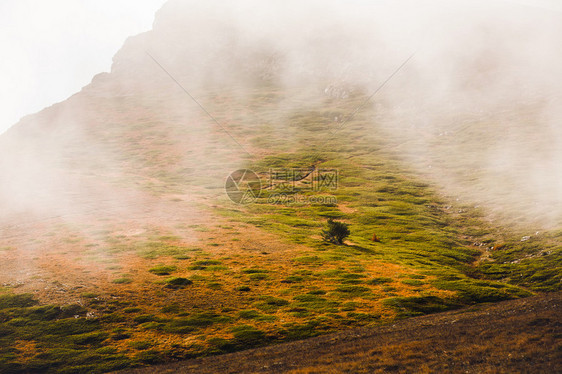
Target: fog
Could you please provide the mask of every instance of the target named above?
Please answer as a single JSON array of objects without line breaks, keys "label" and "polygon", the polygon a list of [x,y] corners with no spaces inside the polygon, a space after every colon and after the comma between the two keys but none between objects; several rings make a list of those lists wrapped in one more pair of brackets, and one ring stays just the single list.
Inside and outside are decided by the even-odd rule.
[{"label": "fog", "polygon": [[[139,38],[120,53],[128,55],[130,63],[142,60],[142,49],[148,50],[180,81],[196,92],[237,87],[240,96],[256,85],[255,80],[260,77],[285,87],[312,87],[317,89],[317,104],[328,87],[348,87],[369,94],[374,92],[394,73],[398,73],[367,103],[378,111],[371,124],[374,133],[387,131],[400,137],[408,145],[395,151],[402,159],[436,182],[446,194],[464,203],[484,206],[511,222],[536,222],[549,227],[560,224],[562,217],[562,133],[560,109],[562,83],[562,16],[555,2],[402,1],[394,2],[276,2],[260,3],[253,1],[196,3],[188,1],[172,1],[159,12],[152,34]],[[276,113],[290,114],[314,105],[315,97],[304,97],[277,102]],[[283,130],[283,117],[268,121]],[[116,64],[113,71],[118,73],[130,64]],[[146,74],[154,68],[152,61],[146,61]],[[399,71],[395,70],[413,54],[412,59]],[[268,111],[259,111],[260,118],[268,118]]]},{"label": "fog", "polygon": [[[124,122],[154,122],[163,139],[171,142],[170,149],[180,149],[170,170],[190,170],[190,182],[184,192],[188,197],[203,173],[218,187],[232,168],[245,166],[243,150],[223,133],[218,135],[207,115],[187,96],[185,90],[220,121],[229,116],[221,105],[209,99],[209,93],[224,91],[244,102],[265,81],[283,89],[310,88],[302,97],[289,97],[273,104],[277,118],[271,118],[272,107],[254,109],[243,115],[261,118],[283,131],[292,114],[321,102],[331,87],[356,90],[368,96],[393,76],[366,106],[377,114],[364,125],[372,127],[372,132],[390,132],[409,146],[394,149],[401,159],[440,186],[443,192],[466,203],[482,205],[503,217],[515,214],[549,228],[559,223],[562,217],[562,134],[560,100],[562,76],[562,17],[555,3],[452,1],[307,1],[213,1],[203,2],[170,0],[157,14],[152,31],[129,38],[114,58],[111,72],[96,76],[88,87],[63,105],[53,107],[39,119],[28,118],[3,136],[2,152],[11,156],[3,158],[0,202],[18,212],[34,211],[68,213],[79,209],[76,196],[89,202],[136,200],[144,196],[143,183],[157,183],[148,161],[122,161],[129,140],[118,130]],[[119,118],[120,103],[138,107],[138,118]],[[241,138],[239,142],[255,156],[253,148]],[[125,181],[136,187],[117,189]],[[95,160],[99,169],[91,169],[90,161]],[[414,55],[399,71],[395,70]],[[112,118],[103,110],[114,111]],[[99,192],[88,195],[90,188]]]}]

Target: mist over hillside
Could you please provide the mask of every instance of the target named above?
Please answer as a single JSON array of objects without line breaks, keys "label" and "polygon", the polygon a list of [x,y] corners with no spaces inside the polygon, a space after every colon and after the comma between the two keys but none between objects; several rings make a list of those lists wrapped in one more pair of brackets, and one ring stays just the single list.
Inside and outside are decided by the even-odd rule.
[{"label": "mist over hillside", "polygon": [[[402,319],[488,303],[537,296],[496,310],[498,320],[510,307],[519,317],[509,321],[516,336],[491,329],[485,339],[503,347],[500,356],[487,348],[451,359],[464,368],[466,357],[487,357],[478,369],[507,372],[530,367],[541,344],[550,344],[541,367],[560,367],[553,342],[558,338],[553,308],[543,308],[544,319],[533,314],[531,304],[550,305],[543,294],[562,290],[562,132],[561,121],[562,13],[507,2],[387,1],[214,1],[170,0],[156,15],[152,31],[129,37],[116,55],[110,72],[96,75],[90,84],[67,100],[26,117],[0,138],[0,372],[106,372],[262,347],[365,326],[374,330]],[[391,333],[408,347],[384,362],[388,368],[400,368],[411,349],[410,336]],[[451,363],[440,353],[434,361],[425,354],[408,363],[437,371]],[[485,312],[471,316],[486,326]],[[515,340],[519,350],[508,351]]]},{"label": "mist over hillside", "polygon": [[[396,150],[403,159],[430,174],[438,184],[467,199],[551,226],[561,218],[562,172],[558,165],[562,152],[560,104],[562,54],[557,47],[562,37],[560,14],[526,6],[501,3],[459,2],[401,2],[351,5],[336,1],[299,3],[242,1],[235,4],[213,0],[204,4],[188,1],[171,1],[158,12],[152,31],[129,38],[115,58],[111,73],[98,75],[78,96],[25,120],[3,138],[2,193],[4,205],[34,210],[37,200],[56,209],[75,204],[56,191],[67,190],[73,183],[62,182],[69,169],[86,169],[93,160],[124,176],[136,165],[121,165],[117,151],[96,133],[100,127],[119,127],[119,120],[112,124],[104,121],[102,112],[87,105],[96,97],[110,96],[116,100],[145,99],[148,117],[183,122],[186,129],[180,136],[189,149],[195,149],[209,137],[215,137],[231,150],[226,157],[237,158],[245,152],[225,134],[211,133],[212,122],[202,125],[196,139],[186,139],[193,125],[188,113],[201,114],[201,110],[172,79],[176,80],[212,114],[220,116],[218,104],[205,98],[206,92],[228,91],[251,109],[244,117],[221,125],[242,128],[247,122],[259,120],[290,136],[291,115],[305,107],[321,103],[329,96],[345,96],[354,91],[370,95],[413,53],[411,60],[371,99],[359,111],[374,107],[374,117],[366,119],[374,134],[384,131],[394,133],[408,145]],[[253,92],[265,85],[278,88],[306,88],[300,97],[284,97],[265,106],[251,104]],[[223,163],[211,152],[198,158],[205,164]],[[177,165],[191,162],[181,155]],[[354,114],[345,112],[340,124]]]}]

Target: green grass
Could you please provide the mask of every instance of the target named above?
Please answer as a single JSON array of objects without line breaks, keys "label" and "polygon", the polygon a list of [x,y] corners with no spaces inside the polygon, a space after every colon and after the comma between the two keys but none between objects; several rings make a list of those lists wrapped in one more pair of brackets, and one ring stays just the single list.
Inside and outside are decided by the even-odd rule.
[{"label": "green grass", "polygon": [[177,267],[173,265],[158,265],[148,270],[152,273],[160,276],[168,275],[176,271]]},{"label": "green grass", "polygon": [[368,287],[361,286],[355,285],[342,285],[340,286],[335,288],[334,290],[339,293],[344,297],[348,298],[363,297],[367,296],[371,293],[371,289]]},{"label": "green grass", "polygon": [[193,281],[189,279],[181,277],[171,277],[167,279],[166,278],[165,284],[166,282],[167,287],[174,288],[183,288],[189,285],[193,284]]},{"label": "green grass", "polygon": [[123,309],[124,314],[125,313],[137,313],[142,311],[142,309],[138,307],[130,307]]},{"label": "green grass", "polygon": [[[446,211],[447,201],[438,196],[429,184],[417,179],[416,175],[396,162],[374,154],[367,157],[358,156],[355,150],[340,152],[337,157],[326,149],[315,154],[314,159],[321,162],[319,167],[339,168],[340,177],[338,189],[333,191],[340,204],[344,204],[353,211],[343,213],[338,206],[306,205],[297,206],[268,203],[267,196],[260,199],[258,203],[223,212],[231,218],[274,232],[293,242],[307,245],[314,249],[292,259],[297,268],[310,268],[334,264],[346,267],[345,263],[356,262],[360,268],[374,260],[397,264],[414,271],[407,278],[399,280],[401,284],[410,287],[416,292],[421,292],[422,286],[457,292],[454,301],[437,299],[445,309],[452,304],[465,304],[519,297],[531,294],[516,286],[508,286],[498,289],[491,276],[486,279],[486,274],[496,273],[498,279],[513,281],[504,274],[514,272],[506,266],[482,265],[475,269],[471,265],[481,254],[480,250],[469,246],[458,234],[468,232],[486,236],[493,232],[481,218],[482,212],[475,210],[465,214],[465,221],[454,221]],[[360,274],[335,271],[332,276],[326,272],[324,276],[333,277],[339,283],[332,291],[340,298],[370,298],[380,296],[373,286],[387,294],[399,291],[389,284],[396,280],[389,277],[371,277]],[[328,216],[342,218],[350,224],[352,245],[336,246],[324,243],[317,239]],[[312,154],[302,151],[296,153],[266,157],[250,166],[255,170],[279,167],[284,163],[302,167],[312,160]],[[559,264],[555,270],[529,271],[520,285],[525,286],[539,279],[549,279],[544,289],[558,286]],[[281,279],[283,283],[296,285],[307,282],[305,276],[294,274]],[[370,241],[374,232],[381,240],[380,244]],[[254,305],[259,308],[275,309],[262,302]],[[555,253],[544,256],[545,261],[557,258]],[[455,277],[459,280],[453,284],[445,281],[449,277]],[[427,281],[428,276],[434,277],[437,281]]]},{"label": "green grass", "polygon": [[191,252],[192,248],[177,245],[164,240],[160,237],[150,241],[142,242],[137,242],[132,245],[120,245],[116,246],[118,251],[128,251],[132,249],[138,253],[141,257],[149,259],[156,259],[162,257],[171,257],[183,259],[189,258],[189,252]]},{"label": "green grass", "polygon": [[262,321],[268,321],[270,322],[276,320],[276,317],[274,316],[267,315],[263,314],[256,310],[242,310],[238,312],[238,317],[241,319],[253,320]]},{"label": "green grass", "polygon": [[37,301],[33,297],[33,295],[29,294],[21,294],[19,295],[0,295],[0,309],[16,308],[23,308],[32,306],[37,304]]},{"label": "green grass", "polygon": [[[132,366],[134,361],[112,349],[101,350],[111,342],[107,333],[98,319],[85,319],[86,309],[78,305],[59,306],[47,305],[37,306],[37,302],[29,295],[1,295],[0,300],[1,313],[0,326],[0,371],[5,372],[64,372],[75,372],[84,371],[99,372],[122,369]],[[24,363],[16,359],[10,346],[15,339],[20,339],[34,341],[40,352]]]},{"label": "green grass", "polygon": [[320,312],[324,313],[331,312],[337,313],[339,311],[338,306],[341,304],[337,301],[333,301],[315,294],[301,294],[293,297],[293,303],[290,305],[297,308],[302,308],[313,311],[316,313]]},{"label": "green grass", "polygon": [[216,349],[216,353],[231,352],[247,349],[266,344],[270,340],[264,331],[262,331],[253,326],[247,325],[238,325],[229,329],[234,338],[230,339],[218,338],[213,338],[208,341]]},{"label": "green grass", "polygon": [[141,315],[134,317],[133,321],[139,324],[145,323],[147,322],[151,322],[159,320],[159,318],[154,315],[150,314],[143,314],[145,315]]},{"label": "green grass", "polygon": [[134,349],[139,350],[145,350],[154,346],[154,344],[153,342],[144,340],[145,341],[134,341],[129,343],[129,346]]},{"label": "green grass", "polygon": [[[528,233],[485,220],[487,212],[457,203],[444,196],[417,171],[400,161],[407,147],[396,148],[402,135],[371,130],[379,125],[370,120],[377,113],[366,107],[329,142],[322,134],[334,126],[331,117],[352,112],[365,98],[359,94],[325,109],[326,103],[306,103],[289,115],[267,114],[276,121],[287,121],[291,142],[278,132],[280,126],[264,124],[243,116],[247,103],[228,103],[229,111],[244,121],[244,127],[233,122],[232,134],[259,148],[255,158],[239,158],[227,165],[210,165],[191,153],[175,154],[167,130],[185,134],[186,128],[149,119],[108,128],[104,138],[123,157],[122,161],[138,164],[141,176],[127,183],[144,189],[157,196],[187,192],[217,199],[212,201],[213,213],[220,213],[232,223],[218,228],[180,223],[176,225],[206,235],[220,229],[229,230],[241,223],[256,226],[299,248],[288,257],[290,269],[276,264],[274,255],[257,265],[251,257],[234,260],[213,258],[217,252],[228,250],[220,245],[218,235],[196,248],[182,244],[182,236],[156,230],[136,240],[120,235],[110,236],[111,231],[100,232],[110,254],[130,253],[162,263],[147,270],[155,275],[168,277],[148,284],[156,289],[155,305],[138,305],[108,301],[94,294],[82,295],[86,307],[41,305],[30,295],[0,294],[0,372],[107,372],[140,365],[234,351],[278,342],[306,338],[349,327],[390,322],[390,318],[369,311],[367,305],[379,303],[400,318],[438,312],[475,304],[528,296],[531,291],[556,291],[561,289],[562,231],[544,232],[522,243],[519,239]],[[244,166],[265,174],[270,168],[335,168],[340,173],[337,190],[310,191],[310,180],[296,185],[292,194],[312,198],[320,195],[336,198],[338,203],[272,204],[268,199],[275,191],[267,190],[255,204],[234,206],[223,196],[221,186],[208,172],[220,174],[232,165],[239,167],[241,159]],[[322,242],[320,234],[329,217],[349,223],[351,234],[345,245],[338,246]],[[16,340],[36,342],[37,352],[26,363],[17,358]],[[187,341],[198,341],[177,347],[159,347],[157,339],[147,340],[146,335],[165,338],[167,333]],[[202,154],[213,154],[216,161],[232,149],[217,143],[203,145]],[[475,241],[497,246],[489,261],[476,262],[483,248],[471,246]],[[222,300],[205,300],[205,296],[230,293],[241,305],[221,307]],[[113,273],[115,284],[131,284],[134,275]],[[253,95],[264,101],[268,95],[282,99],[285,93],[257,91]],[[99,254],[93,245],[87,248],[96,261],[114,261]],[[194,170],[175,163],[194,157]],[[110,110],[121,110],[125,105],[107,99]],[[175,278],[178,268],[189,270],[191,274]],[[191,303],[191,292],[202,297]],[[126,139],[125,143],[112,141],[119,136]],[[189,131],[208,133],[196,126]],[[183,205],[179,198],[165,200]],[[264,248],[263,252],[274,254],[274,248]],[[142,104],[133,112],[145,113]],[[96,313],[87,319],[88,307]],[[182,259],[181,265],[165,265]],[[77,236],[66,241],[77,244]],[[133,98],[123,98],[128,106]],[[381,242],[370,240],[376,234]],[[107,269],[121,270],[114,265]],[[467,212],[452,214],[460,209]]]},{"label": "green grass", "polygon": [[201,312],[188,317],[174,318],[167,322],[163,327],[163,331],[182,334],[185,333],[190,333],[198,329],[208,327],[217,324],[223,324],[231,321],[232,317],[212,312]]},{"label": "green grass", "polygon": [[399,313],[399,317],[406,317],[440,312],[460,307],[460,304],[451,302],[451,301],[434,296],[415,296],[411,297],[396,297],[383,300],[383,304],[396,309]]},{"label": "green grass", "polygon": [[538,238],[534,238],[526,242],[513,241],[499,249],[492,252],[492,258],[495,262],[484,262],[480,264],[479,270],[491,279],[502,280],[508,279],[510,283],[522,286],[534,291],[558,291],[562,289],[562,249],[559,244],[562,240],[562,233],[554,231],[549,233],[545,233]]},{"label": "green grass", "polygon": [[226,269],[226,267],[220,266],[222,262],[218,260],[201,260],[197,261],[194,261],[192,265],[188,267],[191,270],[222,270]]},{"label": "green grass", "polygon": [[377,285],[389,283],[393,282],[393,279],[388,277],[377,277],[375,278],[370,279],[365,283],[372,285]]},{"label": "green grass", "polygon": [[407,280],[402,280],[401,283],[406,285],[413,286],[421,286],[425,284],[424,282],[419,280],[413,279],[405,279]]},{"label": "green grass", "polygon": [[249,276],[250,280],[257,281],[264,280],[269,278],[268,274],[260,273],[252,273],[254,274],[249,274]]},{"label": "green grass", "polygon": [[508,284],[497,282],[483,280],[461,279],[452,280],[438,280],[431,283],[442,289],[448,290],[457,291],[456,300],[465,304],[500,301],[514,298],[530,296],[530,292]]},{"label": "green grass", "polygon": [[261,296],[259,301],[252,304],[257,308],[263,311],[268,312],[275,312],[280,308],[288,305],[290,302],[284,299],[271,296]]},{"label": "green grass", "polygon": [[251,274],[268,273],[269,271],[270,270],[262,269],[243,269],[242,272],[246,274]]},{"label": "green grass", "polygon": [[262,331],[252,326],[244,325],[239,325],[231,328],[231,333],[232,331],[234,338],[232,343],[240,349],[244,349],[251,348],[256,346],[263,345],[266,341],[266,334]]}]

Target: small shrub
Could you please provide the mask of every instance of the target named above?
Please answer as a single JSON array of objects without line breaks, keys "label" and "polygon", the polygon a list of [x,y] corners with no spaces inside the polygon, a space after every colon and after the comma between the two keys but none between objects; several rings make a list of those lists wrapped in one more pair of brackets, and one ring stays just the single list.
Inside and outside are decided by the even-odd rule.
[{"label": "small shrub", "polygon": [[323,240],[335,244],[339,245],[343,244],[344,240],[350,235],[349,225],[343,222],[335,221],[331,218],[327,222],[328,226],[327,230],[323,230],[322,235]]}]

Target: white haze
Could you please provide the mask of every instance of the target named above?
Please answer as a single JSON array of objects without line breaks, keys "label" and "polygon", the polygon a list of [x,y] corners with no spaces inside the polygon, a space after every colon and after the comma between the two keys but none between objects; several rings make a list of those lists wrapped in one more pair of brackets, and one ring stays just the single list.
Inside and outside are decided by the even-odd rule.
[{"label": "white haze", "polygon": [[[152,34],[141,36],[119,53],[130,58],[126,64],[114,66],[114,73],[124,73],[133,64],[146,76],[158,71],[150,60],[142,64],[144,50],[149,50],[181,81],[198,90],[233,86],[250,88],[253,84],[248,77],[270,75],[276,81],[289,87],[316,86],[319,94],[330,85],[356,87],[368,94],[374,91],[415,51],[412,61],[369,103],[380,109],[378,118],[373,120],[373,132],[388,131],[402,137],[409,145],[398,152],[406,162],[418,168],[464,203],[478,203],[520,222],[530,219],[550,228],[562,222],[562,126],[561,122],[562,64],[562,14],[555,2],[457,1],[406,1],[356,2],[334,1],[248,1],[226,2],[171,1],[159,13]],[[293,112],[300,110],[297,98],[290,98],[276,108],[288,119]],[[283,117],[273,123],[283,131]],[[436,146],[440,134],[447,139]]]},{"label": "white haze", "polygon": [[[537,7],[506,2],[450,1],[247,1],[184,1],[172,0],[158,12],[153,31],[130,38],[116,56],[110,74],[99,75],[83,93],[116,100],[162,100],[161,104],[151,106],[151,118],[162,122],[175,117],[186,122],[186,139],[197,124],[188,122],[192,115],[201,111],[147,55],[147,50],[179,81],[197,97],[211,91],[236,87],[242,99],[255,87],[257,78],[267,76],[281,86],[290,87],[308,86],[317,89],[319,103],[326,87],[333,85],[358,88],[367,94],[375,91],[414,51],[414,57],[369,104],[380,108],[380,116],[367,123],[374,131],[390,131],[412,145],[399,153],[402,159],[425,173],[432,167],[428,176],[447,191],[468,196],[467,201],[480,202],[490,208],[504,210],[516,205],[548,226],[562,218],[562,131],[561,123],[562,41],[562,18],[554,3],[539,2]],[[68,191],[74,191],[88,202],[88,179],[82,176],[72,190],[65,179],[73,170],[61,155],[70,147],[84,145],[90,155],[78,160],[95,159],[125,179],[136,166],[124,168],[118,155],[84,129],[107,126],[101,113],[79,114],[80,110],[94,110],[86,106],[81,109],[79,97],[58,112],[53,108],[52,130],[43,122],[33,131],[9,131],[10,138],[0,143],[18,156],[0,161],[3,181],[0,185],[0,200],[19,212],[37,210],[35,202],[40,201],[43,212],[56,208],[57,212],[76,209],[76,201]],[[202,146],[218,136],[208,126],[184,142],[186,148],[205,161],[193,166],[193,154],[187,155],[177,163],[201,172],[210,165],[225,165],[222,154],[206,151]],[[272,122],[281,132],[292,114],[310,105],[289,98],[278,103],[275,113],[284,113]],[[441,134],[450,137],[449,146],[434,147],[435,139]],[[91,196],[116,196],[107,184],[104,190]],[[211,102],[200,99],[207,108],[221,109]],[[473,133],[463,131],[474,124],[478,124]],[[227,175],[218,173],[217,184]],[[262,110],[259,115],[267,118],[269,112]],[[241,151],[231,142],[233,152]]]}]

